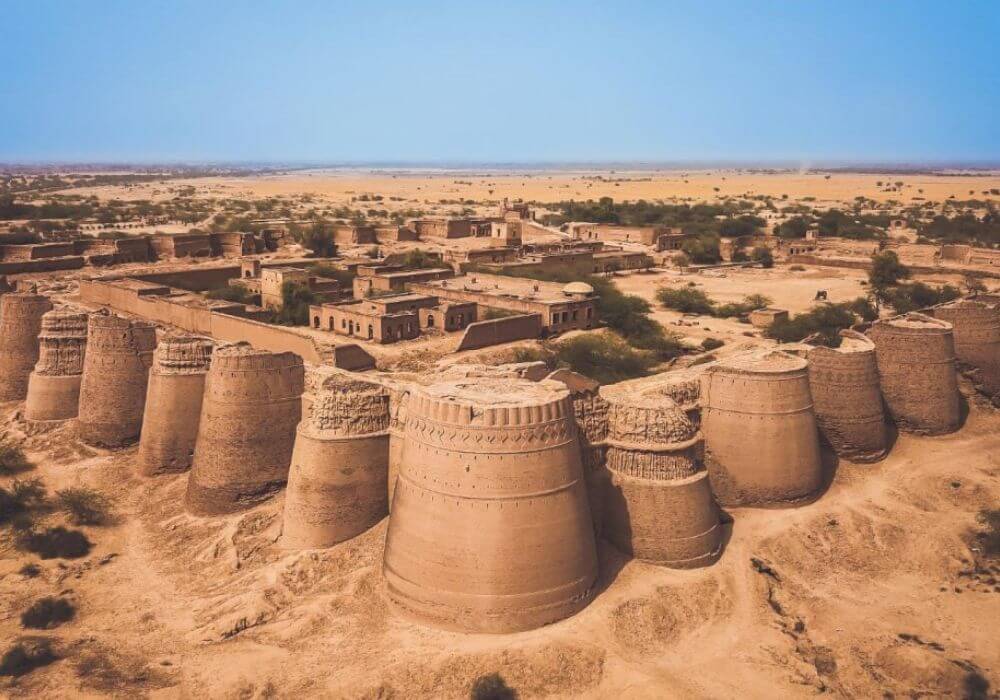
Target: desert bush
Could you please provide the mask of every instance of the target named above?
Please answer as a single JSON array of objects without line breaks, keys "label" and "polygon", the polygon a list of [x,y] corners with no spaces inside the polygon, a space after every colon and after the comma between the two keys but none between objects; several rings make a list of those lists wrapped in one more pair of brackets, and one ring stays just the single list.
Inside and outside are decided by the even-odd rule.
[{"label": "desert bush", "polygon": [[515,689],[509,687],[503,678],[499,673],[494,673],[478,677],[474,682],[470,692],[470,696],[471,700],[516,700],[520,696]]},{"label": "desert bush", "polygon": [[28,563],[21,567],[18,573],[25,578],[34,578],[40,575],[41,569],[36,563]]},{"label": "desert bush", "polygon": [[211,299],[228,301],[237,303],[250,304],[255,303],[255,295],[245,287],[241,285],[232,285],[209,291],[206,296]]},{"label": "desert bush", "polygon": [[824,304],[804,313],[795,316],[788,320],[778,319],[765,332],[765,336],[783,342],[797,342],[813,335],[818,335],[821,343],[829,347],[839,347],[841,339],[838,332],[853,325],[856,321],[855,313],[845,304]]},{"label": "desert bush", "polygon": [[85,487],[73,487],[56,491],[58,506],[68,514],[72,523],[76,525],[100,525],[105,524],[110,520],[111,505],[109,500],[101,493]]},{"label": "desert bush", "polygon": [[5,440],[0,442],[0,475],[10,475],[19,473],[31,469],[33,465],[29,461],[21,448]]},{"label": "desert bush", "polygon": [[979,549],[984,557],[990,559],[1000,558],[1000,509],[982,510],[976,518],[983,527],[982,531],[976,533],[975,538]]},{"label": "desert bush", "polygon": [[906,284],[899,284],[884,290],[882,295],[885,300],[896,312],[901,314],[925,308],[957,299],[961,296],[961,292],[956,287],[946,284],[939,288],[932,287],[921,282],[915,282]]},{"label": "desert bush", "polygon": [[582,335],[558,343],[554,347],[559,363],[575,372],[589,377],[603,384],[613,383],[627,379],[643,376],[657,363],[652,353],[636,350],[627,343],[619,336],[609,333],[603,334]]},{"label": "desert bush", "polygon": [[802,272],[800,271],[805,271],[805,267],[801,265],[795,264],[796,265],[792,265],[787,268],[791,271]]},{"label": "desert bush", "polygon": [[37,668],[45,666],[58,659],[50,640],[40,637],[23,637],[9,647],[0,659],[0,676],[22,676]]},{"label": "desert bush", "polygon": [[21,615],[21,625],[26,628],[41,629],[52,629],[73,618],[76,611],[75,606],[70,602],[62,598],[45,597],[36,601],[26,610]]},{"label": "desert bush", "polygon": [[774,264],[773,256],[770,249],[765,246],[758,246],[753,249],[751,255],[751,261],[760,263],[765,268],[772,268]]},{"label": "desert bush", "polygon": [[664,287],[657,290],[655,299],[666,307],[684,313],[694,313],[711,316],[714,312],[714,303],[704,291],[694,288],[676,288]]},{"label": "desert bush", "polygon": [[18,548],[35,554],[43,559],[60,558],[77,558],[87,555],[93,546],[84,533],[77,530],[72,530],[58,526],[39,531],[28,529],[18,534],[16,541]]},{"label": "desert bush", "polygon": [[22,527],[29,523],[33,512],[46,504],[46,494],[44,485],[40,479],[33,479],[24,481],[16,479],[8,489],[0,487],[0,524],[14,523],[17,527]]},{"label": "desert bush", "polygon": [[706,351],[710,351],[721,347],[725,344],[722,340],[712,337],[708,337],[703,340],[701,344],[702,348]]}]

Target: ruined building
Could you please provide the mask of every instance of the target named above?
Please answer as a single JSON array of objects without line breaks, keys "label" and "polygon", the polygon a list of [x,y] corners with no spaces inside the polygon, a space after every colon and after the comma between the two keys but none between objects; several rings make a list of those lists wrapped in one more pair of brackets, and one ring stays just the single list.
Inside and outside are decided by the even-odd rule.
[{"label": "ruined building", "polygon": [[702,376],[702,429],[705,439],[705,460],[714,493],[722,506],[768,506],[798,503],[812,499],[822,487],[823,480],[816,420],[809,385],[806,360],[780,351],[753,352],[731,357],[707,369]]},{"label": "ruined building", "polygon": [[311,398],[309,407],[297,429],[285,498],[281,545],[287,548],[307,548],[328,547],[358,535],[377,523],[388,514],[387,483],[389,452],[389,394],[378,384],[353,379],[350,375],[335,373],[323,379]]},{"label": "ruined building", "polygon": [[960,396],[958,391],[953,330],[951,324],[919,313],[911,313],[875,322],[867,334],[874,341],[881,388],[889,412],[900,430],[921,434],[943,434],[957,430],[960,422]]},{"label": "ruined building", "polygon": [[885,456],[888,448],[888,439],[875,354],[875,345],[865,335],[849,330],[840,332],[842,343],[837,349],[820,346],[811,347],[807,352],[809,380],[817,421],[821,435],[839,456],[857,462],[869,462],[878,460]]},{"label": "ruined building", "polygon": [[79,435],[86,444],[104,447],[120,447],[134,442],[140,435],[147,390],[148,374],[157,340],[154,326],[146,322],[129,320],[112,314],[99,312],[89,315],[87,345],[80,388],[79,413]]},{"label": "ruined building", "polygon": [[29,379],[25,411],[26,420],[39,422],[62,421],[77,417],[88,330],[87,314],[64,310],[52,310],[42,316],[39,338],[39,359]]},{"label": "ruined building", "polygon": [[974,369],[973,379],[980,390],[992,397],[1000,396],[1000,309],[994,304],[969,299],[956,301],[937,307],[933,310],[934,317],[950,323],[953,328],[955,353],[959,362]]},{"label": "ruined building", "polygon": [[248,508],[270,497],[287,482],[296,427],[301,417],[304,371],[302,359],[293,353],[274,353],[255,349],[245,342],[220,347],[214,352],[207,378],[193,462],[186,493],[186,506],[189,512],[199,515],[225,514]]},{"label": "ruined building", "polygon": [[30,287],[25,291],[10,292],[0,296],[0,402],[21,401],[27,397],[29,377],[39,357],[39,345],[38,336],[41,330],[42,316],[53,308],[48,298],[37,293]]},{"label": "ruined building", "polygon": [[560,382],[505,378],[474,378],[415,388],[409,397],[401,468],[395,489],[385,548],[383,569],[388,595],[397,607],[418,619],[437,626],[484,632],[508,632],[533,628],[568,617],[589,603],[597,575],[597,553],[582,471],[576,428],[568,390]]},{"label": "ruined building", "polygon": [[602,388],[601,395],[608,403],[607,468],[611,476],[605,512],[605,531],[610,541],[623,551],[641,559],[676,568],[691,568],[713,563],[721,551],[720,514],[711,490],[708,474],[702,465],[703,445],[702,436],[675,402],[663,396],[644,396],[610,387]]},{"label": "ruined building", "polygon": [[138,472],[145,476],[186,471],[190,467],[197,436],[206,376],[213,346],[211,342],[201,338],[186,336],[167,336],[161,340],[156,350],[150,374],[137,462]]}]

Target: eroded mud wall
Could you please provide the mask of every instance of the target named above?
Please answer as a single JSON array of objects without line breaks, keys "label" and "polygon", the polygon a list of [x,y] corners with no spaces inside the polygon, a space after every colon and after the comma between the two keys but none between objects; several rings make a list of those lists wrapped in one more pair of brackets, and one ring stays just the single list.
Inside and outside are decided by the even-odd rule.
[{"label": "eroded mud wall", "polygon": [[87,314],[66,310],[53,310],[42,315],[39,339],[39,355],[38,360],[29,378],[25,412],[25,418],[30,421],[43,422],[68,420],[76,417],[78,412],[80,388],[85,357],[88,328]]}]

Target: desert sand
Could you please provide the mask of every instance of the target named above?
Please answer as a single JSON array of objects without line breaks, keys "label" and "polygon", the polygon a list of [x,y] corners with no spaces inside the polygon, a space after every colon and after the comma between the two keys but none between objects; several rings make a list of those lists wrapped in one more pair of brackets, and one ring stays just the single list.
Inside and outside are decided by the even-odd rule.
[{"label": "desert sand", "polygon": [[[2,689],[8,697],[202,697],[461,698],[479,675],[497,672],[525,698],[806,697],[824,691],[843,697],[962,695],[968,689],[996,683],[1000,657],[991,621],[1000,618],[1000,565],[987,563],[977,574],[969,536],[978,510],[994,506],[1000,496],[1000,414],[974,402],[963,430],[941,438],[900,437],[886,461],[866,466],[840,462],[827,493],[816,503],[794,510],[731,510],[726,547],[718,564],[694,571],[673,571],[629,560],[603,544],[601,593],[579,615],[548,627],[514,635],[464,635],[425,628],[396,615],[385,603],[378,576],[385,522],[355,539],[327,549],[290,553],[277,546],[283,500],[279,497],[241,515],[202,520],[183,513],[184,474],[145,481],[135,476],[136,449],[111,454],[81,446],[68,428],[25,438],[29,453],[50,490],[69,484],[89,485],[113,496],[117,520],[112,527],[84,528],[96,547],[82,559],[40,561],[41,575],[27,580],[15,572],[25,562],[5,547],[0,573],[0,635],[18,636],[17,613],[39,596],[62,592],[80,606],[76,618],[52,633],[68,658]],[[8,412],[8,432],[21,438],[25,424]]]}]

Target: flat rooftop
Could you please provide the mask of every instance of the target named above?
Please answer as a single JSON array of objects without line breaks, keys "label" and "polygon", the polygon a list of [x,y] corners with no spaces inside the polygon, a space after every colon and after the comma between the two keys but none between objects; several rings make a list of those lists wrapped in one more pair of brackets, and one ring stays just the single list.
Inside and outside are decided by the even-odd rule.
[{"label": "flat rooftop", "polygon": [[556,303],[571,300],[563,293],[564,283],[541,281],[525,278],[477,273],[476,274],[426,282],[425,284],[431,287],[461,291],[467,291],[501,297],[512,297],[546,303]]},{"label": "flat rooftop", "polygon": [[378,274],[379,277],[395,279],[414,277],[434,273],[446,273],[451,274],[453,271],[449,268],[431,268],[429,269],[425,269],[407,270],[383,273]]}]

